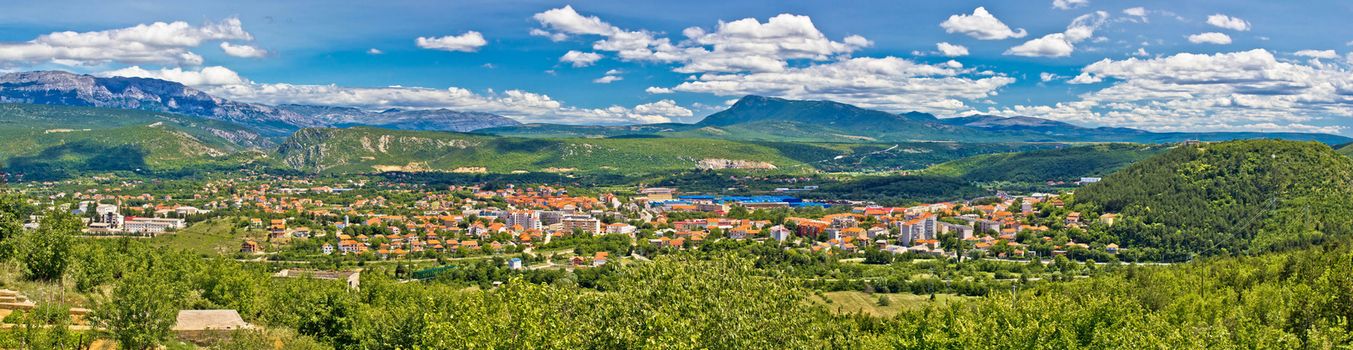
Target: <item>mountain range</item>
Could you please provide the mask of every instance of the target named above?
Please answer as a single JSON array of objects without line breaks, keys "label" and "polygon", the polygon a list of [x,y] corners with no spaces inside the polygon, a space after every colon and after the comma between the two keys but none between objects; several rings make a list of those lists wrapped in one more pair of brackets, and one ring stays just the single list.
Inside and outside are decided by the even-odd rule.
[{"label": "mountain range", "polygon": [[535,137],[609,137],[638,134],[661,136],[715,138],[760,141],[851,142],[955,141],[960,142],[1124,142],[1157,143],[1191,140],[1208,141],[1261,138],[1278,138],[1296,140],[1313,140],[1333,144],[1353,141],[1347,137],[1325,134],[1240,132],[1160,133],[1128,128],[1103,127],[1089,128],[1058,121],[1025,116],[1007,117],[980,115],[952,118],[940,118],[932,114],[919,112],[893,113],[867,109],[839,102],[794,100],[752,95],[741,98],[727,109],[710,115],[698,123],[690,124],[673,123],[618,126],[581,126],[546,124],[533,124],[483,129],[476,132],[510,136]]},{"label": "mountain range", "polygon": [[401,129],[452,131],[469,131],[482,128],[519,125],[515,120],[493,114],[474,112],[459,112],[442,109],[430,110],[368,112],[356,108],[296,105],[272,106],[263,104],[239,102],[217,97],[179,83],[149,78],[103,77],[58,71],[37,71],[0,74],[0,103],[16,103],[94,107],[162,112],[196,116],[238,124],[270,137],[285,137],[302,128],[314,127],[372,126]]},{"label": "mountain range", "polygon": [[[750,95],[694,124],[672,123],[612,126],[541,124],[524,124],[499,115],[441,109],[369,111],[350,107],[287,104],[276,106],[227,100],[175,82],[144,78],[102,77],[52,71],[0,74],[0,136],[8,140],[0,148],[0,156],[9,170],[36,173],[106,169],[194,169],[203,164],[228,166],[237,161],[275,163],[300,170],[352,172],[422,170],[501,173],[597,171],[613,173],[637,173],[701,168],[774,169],[780,173],[912,170],[973,155],[1058,148],[1074,142],[1124,142],[1154,144],[1191,140],[1210,141],[1263,138],[1316,141],[1332,145],[1353,143],[1353,139],[1337,135],[1292,133],[1158,133],[1126,128],[1090,128],[1042,118],[978,115],[944,119],[922,112],[890,113],[829,101],[804,101]],[[1074,158],[1056,153],[1006,159],[1005,164],[1025,163],[1028,158],[1049,164]],[[1116,148],[1083,152],[1085,157],[1127,152]],[[107,159],[123,159],[110,167],[101,162]],[[1126,159],[1109,165],[1119,166],[1136,159]],[[1340,151],[1353,154],[1349,145]]]}]

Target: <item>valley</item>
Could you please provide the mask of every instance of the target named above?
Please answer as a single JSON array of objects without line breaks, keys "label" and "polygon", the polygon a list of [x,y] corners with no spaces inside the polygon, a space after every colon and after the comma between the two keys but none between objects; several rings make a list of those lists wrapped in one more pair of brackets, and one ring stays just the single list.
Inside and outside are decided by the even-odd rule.
[{"label": "valley", "polygon": [[[117,336],[122,309],[155,312],[158,323],[183,310],[228,310],[250,327],[206,340],[166,328],[158,339],[178,347],[256,347],[264,343],[305,348],[446,348],[470,342],[490,347],[607,347],[661,340],[685,347],[890,347],[1014,347],[1036,341],[1060,347],[1110,347],[1101,336],[1141,343],[1231,347],[1266,344],[1301,347],[1343,338],[1341,301],[1351,290],[1343,272],[1353,233],[1353,163],[1345,137],[1323,134],[1261,133],[1153,133],[1130,129],[1086,128],[1039,118],[976,116],[941,118],[921,113],[892,114],[824,101],[796,101],[750,96],[696,124],[585,126],[524,124],[499,116],[448,111],[366,111],[347,107],[279,106],[280,114],[257,120],[171,107],[181,103],[130,106],[37,99],[29,87],[26,103],[0,104],[0,153],[6,183],[0,189],[0,255],[0,280],[31,300],[0,322],[43,327],[0,333],[0,347],[37,337],[59,344],[93,344]],[[1180,335],[1178,327],[1271,318],[1251,328],[1225,329],[1206,341]],[[1206,318],[1176,316],[1202,300],[1223,311]],[[271,106],[238,104],[190,93],[182,97],[264,112]],[[841,326],[819,332],[765,331],[766,322],[792,327]],[[1030,320],[1060,327],[1093,324],[1053,335]],[[524,320],[549,327],[506,334]],[[963,333],[935,330],[940,323],[968,325]],[[1005,324],[1002,340],[993,340],[991,322]],[[721,336],[730,326],[745,330],[738,337]],[[139,80],[125,83],[143,90],[154,83]]]}]

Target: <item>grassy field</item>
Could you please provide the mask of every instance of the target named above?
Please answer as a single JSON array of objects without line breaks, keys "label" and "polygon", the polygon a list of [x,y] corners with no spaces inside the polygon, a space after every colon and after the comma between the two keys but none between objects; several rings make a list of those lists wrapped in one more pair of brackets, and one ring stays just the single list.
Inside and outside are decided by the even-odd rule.
[{"label": "grassy field", "polygon": [[160,235],[150,239],[156,245],[172,249],[180,249],[208,255],[230,255],[239,251],[241,243],[246,238],[253,239],[261,245],[266,245],[267,235],[266,231],[255,229],[234,228],[236,221],[229,219],[214,219],[196,224],[174,233]]},{"label": "grassy field", "polygon": [[[815,296],[810,298],[813,302],[822,304],[832,311],[840,313],[860,313],[877,317],[891,317],[904,310],[918,309],[933,304],[943,304],[962,299],[963,297],[951,294],[936,294],[934,301],[930,300],[930,296],[907,293],[876,293],[870,294],[857,291],[824,292],[825,298]],[[891,302],[886,306],[881,306],[879,302],[881,297],[885,297]]]}]

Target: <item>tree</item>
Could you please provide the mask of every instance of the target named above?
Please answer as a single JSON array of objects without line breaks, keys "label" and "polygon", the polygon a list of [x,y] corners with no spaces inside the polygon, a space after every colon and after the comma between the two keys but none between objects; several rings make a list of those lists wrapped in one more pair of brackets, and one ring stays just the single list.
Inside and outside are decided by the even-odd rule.
[{"label": "tree", "polygon": [[72,236],[79,230],[82,223],[77,217],[66,213],[53,212],[43,219],[38,229],[21,234],[19,256],[22,259],[25,277],[36,280],[59,280],[67,268],[70,259]]},{"label": "tree", "polygon": [[165,276],[158,276],[149,271],[142,271],[126,275],[114,286],[110,299],[97,303],[92,319],[115,338],[121,349],[151,349],[156,347],[159,342],[168,337],[171,327],[175,324],[179,303],[183,296],[180,286],[166,281]]}]

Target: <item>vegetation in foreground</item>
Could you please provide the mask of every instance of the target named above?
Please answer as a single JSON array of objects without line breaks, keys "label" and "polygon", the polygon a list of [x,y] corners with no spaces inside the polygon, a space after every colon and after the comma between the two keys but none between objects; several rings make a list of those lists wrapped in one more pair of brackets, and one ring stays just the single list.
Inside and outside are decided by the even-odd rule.
[{"label": "vegetation in foreground", "polygon": [[[361,290],[352,290],[340,282],[299,279],[278,279],[254,265],[227,260],[201,258],[190,252],[158,250],[136,240],[75,240],[61,215],[49,215],[45,231],[17,231],[12,218],[25,206],[6,201],[4,243],[15,250],[9,257],[41,257],[21,260],[26,280],[65,281],[96,310],[92,320],[99,334],[130,349],[168,342],[174,310],[192,308],[231,308],[273,332],[295,332],[283,343],[290,348],[772,348],[933,348],[978,349],[1034,348],[1236,348],[1240,347],[1329,348],[1349,345],[1353,310],[1353,251],[1342,241],[1330,241],[1320,247],[1256,256],[1221,257],[1168,266],[1062,265],[1067,272],[1088,273],[1093,277],[1015,283],[1009,293],[997,288],[978,298],[950,298],[945,302],[896,309],[894,316],[845,313],[825,302],[801,279],[769,277],[765,257],[730,251],[689,252],[615,268],[588,287],[567,276],[544,285],[509,276],[503,285],[480,291],[441,281],[401,283],[379,268],[365,273]],[[73,338],[57,319],[54,328],[17,328],[4,333],[7,346],[42,343],[68,347]],[[266,341],[268,336],[249,333],[216,346],[229,348]],[[885,303],[911,303],[902,297]],[[894,295],[876,294],[875,301]]]}]

